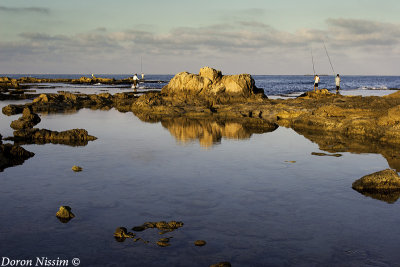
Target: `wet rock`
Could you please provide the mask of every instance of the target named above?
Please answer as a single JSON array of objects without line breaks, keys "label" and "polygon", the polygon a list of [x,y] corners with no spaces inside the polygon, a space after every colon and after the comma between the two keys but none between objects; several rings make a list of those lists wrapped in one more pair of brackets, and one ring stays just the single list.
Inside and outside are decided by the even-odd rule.
[{"label": "wet rock", "polygon": [[70,220],[76,216],[71,212],[71,207],[67,206],[61,206],[56,214],[56,216],[61,222],[66,223],[70,221]]},{"label": "wet rock", "polygon": [[165,247],[170,246],[170,242],[169,244],[170,238],[161,238],[158,242],[157,240],[157,245],[161,247]]},{"label": "wet rock", "polygon": [[10,127],[14,129],[15,130],[20,130],[25,129],[32,128],[39,123],[40,123],[41,120],[39,116],[31,111],[31,107],[26,107],[23,109],[22,116],[17,120],[15,120],[11,122]]},{"label": "wet rock", "polygon": [[34,128],[32,129],[26,129],[14,131],[14,135],[13,140],[18,141],[23,141],[27,143],[37,143],[41,144],[48,143],[62,144],[71,145],[86,145],[88,141],[92,141],[98,138],[90,135],[89,135],[87,131],[83,129],[74,129],[60,132],[56,131],[53,131],[45,129],[40,129]]},{"label": "wet rock", "polygon": [[[121,242],[125,241],[126,238],[134,238],[135,236],[136,235],[130,232],[127,232],[127,229],[124,227],[119,227],[115,230],[114,235],[115,239],[119,242]],[[136,240],[135,241],[135,242],[139,240],[140,239]]]},{"label": "wet rock", "polygon": [[228,262],[222,262],[215,264],[209,266],[212,267],[231,267],[231,264]]},{"label": "wet rock", "polygon": [[318,152],[313,152],[310,154],[317,156],[329,156],[336,157],[340,157],[343,155],[341,154],[337,154],[339,153],[334,154],[330,154]]},{"label": "wet rock", "polygon": [[312,91],[308,91],[299,96],[299,97],[304,98],[314,98],[327,97],[331,97],[337,95],[332,93],[331,93],[326,89],[318,89],[320,90]]},{"label": "wet rock", "polygon": [[15,105],[11,104],[2,108],[2,113],[8,116],[14,115],[22,113],[23,110],[25,106],[23,105]]},{"label": "wet rock", "polygon": [[164,221],[159,221],[161,222],[146,222],[142,225],[133,227],[132,230],[137,231],[143,231],[146,229],[152,228],[156,228],[164,232],[170,232],[179,228],[183,226],[184,225],[183,222],[177,221],[172,221],[168,222]]},{"label": "wet rock", "polygon": [[379,171],[365,176],[357,180],[352,184],[352,188],[360,192],[387,192],[400,191],[400,178],[396,171],[389,169]]},{"label": "wet rock", "polygon": [[0,172],[1,172],[6,168],[14,166],[23,164],[25,160],[26,160],[35,155],[33,152],[30,152],[21,147],[17,145],[7,144],[2,144],[1,139],[1,134],[0,137]]},{"label": "wet rock", "polygon": [[202,246],[206,245],[206,241],[202,240],[197,240],[194,242],[195,246]]},{"label": "wet rock", "polygon": [[83,170],[82,167],[74,165],[72,168],[73,171],[76,172],[81,172]]}]

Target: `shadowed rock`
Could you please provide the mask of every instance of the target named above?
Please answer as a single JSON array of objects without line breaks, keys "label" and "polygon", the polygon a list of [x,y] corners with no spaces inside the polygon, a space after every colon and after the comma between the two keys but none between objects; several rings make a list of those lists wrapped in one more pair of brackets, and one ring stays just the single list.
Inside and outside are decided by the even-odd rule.
[{"label": "shadowed rock", "polygon": [[228,262],[222,262],[215,264],[209,266],[212,267],[231,267],[231,264]]},{"label": "shadowed rock", "polygon": [[71,212],[71,207],[67,206],[60,206],[59,210],[56,214],[56,216],[61,222],[66,223],[70,221],[70,220],[76,216]]},{"label": "shadowed rock", "polygon": [[0,172],[1,172],[6,168],[18,165],[23,165],[24,161],[35,155],[34,153],[28,151],[21,147],[17,145],[7,144],[1,144],[1,140],[0,143]]}]

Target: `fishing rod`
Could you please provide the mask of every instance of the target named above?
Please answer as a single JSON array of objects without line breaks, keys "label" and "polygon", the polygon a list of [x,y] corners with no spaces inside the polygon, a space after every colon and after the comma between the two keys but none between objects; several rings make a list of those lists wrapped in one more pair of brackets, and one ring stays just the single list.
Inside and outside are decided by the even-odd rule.
[{"label": "fishing rod", "polygon": [[311,48],[311,53],[312,59],[313,71],[315,77],[315,66],[314,62],[313,53],[312,46]]},{"label": "fishing rod", "polygon": [[335,74],[335,73],[331,60],[326,47],[324,40],[322,40],[326,53],[327,56],[329,60],[330,65],[332,69],[334,76]]}]

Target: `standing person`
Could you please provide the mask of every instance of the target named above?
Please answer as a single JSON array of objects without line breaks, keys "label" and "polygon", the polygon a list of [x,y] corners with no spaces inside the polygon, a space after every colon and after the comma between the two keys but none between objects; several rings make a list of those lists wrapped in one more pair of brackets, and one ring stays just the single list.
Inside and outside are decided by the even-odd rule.
[{"label": "standing person", "polygon": [[315,92],[317,88],[318,91],[318,86],[320,79],[318,75],[315,75],[314,80],[314,92]]},{"label": "standing person", "polygon": [[138,78],[136,73],[133,77],[133,83],[132,88],[135,89],[136,89],[138,84],[139,78]]},{"label": "standing person", "polygon": [[335,76],[336,91],[338,93],[340,89],[340,80],[341,82],[340,76],[338,73],[336,77]]},{"label": "standing person", "polygon": [[141,73],[141,79],[144,80],[144,73]]}]

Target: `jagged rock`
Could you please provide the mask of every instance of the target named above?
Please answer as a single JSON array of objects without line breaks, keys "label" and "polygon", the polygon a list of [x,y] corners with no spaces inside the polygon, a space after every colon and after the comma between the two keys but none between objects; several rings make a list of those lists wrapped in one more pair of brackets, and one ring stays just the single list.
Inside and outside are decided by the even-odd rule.
[{"label": "jagged rock", "polygon": [[263,91],[257,88],[253,79],[249,74],[232,75],[222,76],[221,71],[207,67],[200,69],[199,75],[186,72],[179,73],[165,86],[161,89],[163,94],[177,94],[206,95],[215,95],[221,93],[234,96],[243,96],[247,97],[259,93],[263,93]]},{"label": "jagged rock", "polygon": [[17,145],[7,144],[1,144],[1,137],[0,140],[0,172],[1,172],[6,168],[14,166],[23,164],[25,160],[36,155],[32,152],[30,152],[21,147]]},{"label": "jagged rock", "polygon": [[41,121],[40,117],[36,114],[32,112],[30,107],[25,107],[23,110],[23,115],[17,120],[12,121],[10,125],[10,127],[14,129],[15,130],[20,130],[29,128],[33,128],[36,125]]},{"label": "jagged rock", "polygon": [[202,240],[197,240],[194,242],[195,246],[202,246],[206,245],[206,241]]},{"label": "jagged rock", "polygon": [[379,171],[365,176],[356,181],[352,184],[352,188],[360,192],[381,192],[400,191],[400,178],[396,171],[389,169]]},{"label": "jagged rock", "polygon": [[61,222],[66,223],[71,220],[71,219],[75,217],[71,210],[71,207],[67,206],[60,206],[59,210],[56,214],[56,216]]},{"label": "jagged rock", "polygon": [[2,108],[2,113],[8,116],[14,115],[22,113],[23,109],[24,109],[24,105],[15,105],[11,104]]}]

